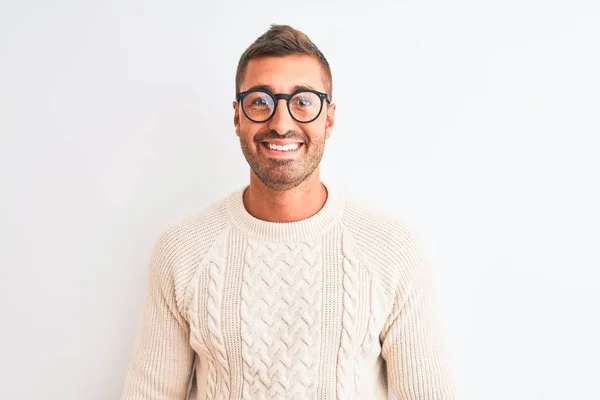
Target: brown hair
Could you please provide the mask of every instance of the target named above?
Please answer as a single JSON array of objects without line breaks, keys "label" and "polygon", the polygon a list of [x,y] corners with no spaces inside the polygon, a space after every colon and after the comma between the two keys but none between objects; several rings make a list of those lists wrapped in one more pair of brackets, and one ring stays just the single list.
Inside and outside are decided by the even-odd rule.
[{"label": "brown hair", "polygon": [[327,78],[326,90],[330,97],[332,96],[332,76],[330,67],[328,62],[322,53],[312,41],[302,32],[287,25],[282,25],[272,24],[269,30],[256,39],[245,51],[240,58],[237,68],[235,84],[236,86],[236,92],[239,92],[249,61],[262,56],[283,56],[297,54],[303,54],[316,57],[324,71]]}]

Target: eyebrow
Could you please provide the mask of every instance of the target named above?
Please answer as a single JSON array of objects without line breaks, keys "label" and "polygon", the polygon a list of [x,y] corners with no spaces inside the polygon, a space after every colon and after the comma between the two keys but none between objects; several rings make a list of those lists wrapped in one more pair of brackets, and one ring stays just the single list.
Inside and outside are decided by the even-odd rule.
[{"label": "eyebrow", "polygon": [[[274,94],[275,92],[272,86],[268,85],[255,85],[246,90],[247,91],[258,89],[269,91],[269,92]],[[304,89],[313,90],[317,91],[318,90],[309,85],[296,85],[291,88],[290,94],[291,93],[296,92],[296,91]]]}]

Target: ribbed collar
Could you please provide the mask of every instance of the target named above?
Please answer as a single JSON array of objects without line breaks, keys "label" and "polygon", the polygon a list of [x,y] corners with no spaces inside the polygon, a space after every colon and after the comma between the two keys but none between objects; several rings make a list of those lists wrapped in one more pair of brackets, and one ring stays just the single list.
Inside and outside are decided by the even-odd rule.
[{"label": "ribbed collar", "polygon": [[241,233],[253,238],[269,241],[297,241],[321,235],[332,228],[336,223],[340,221],[344,210],[345,200],[344,195],[338,187],[322,181],[327,190],[327,198],[325,204],[316,214],[303,220],[292,222],[271,222],[258,219],[248,213],[243,202],[243,194],[249,185],[244,186],[230,194],[227,199],[227,213],[233,224]]}]

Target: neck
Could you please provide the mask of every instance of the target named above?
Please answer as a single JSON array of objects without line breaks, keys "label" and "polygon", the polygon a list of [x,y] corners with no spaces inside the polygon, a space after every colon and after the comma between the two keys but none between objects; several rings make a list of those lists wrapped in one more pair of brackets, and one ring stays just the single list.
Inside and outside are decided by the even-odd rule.
[{"label": "neck", "polygon": [[293,222],[302,220],[310,217],[316,214],[322,208],[326,201],[327,197],[327,190],[321,182],[317,169],[311,176],[299,185],[288,190],[280,191],[274,190],[268,187],[253,173],[251,174],[250,185],[243,195],[244,206],[250,215],[258,219],[271,222]]}]

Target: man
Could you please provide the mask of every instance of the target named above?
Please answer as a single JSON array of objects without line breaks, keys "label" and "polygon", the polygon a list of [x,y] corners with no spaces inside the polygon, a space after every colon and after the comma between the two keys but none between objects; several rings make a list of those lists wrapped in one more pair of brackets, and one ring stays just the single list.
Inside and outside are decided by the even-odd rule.
[{"label": "man", "polygon": [[288,26],[274,25],[245,51],[239,62],[236,78],[236,99],[233,104],[235,129],[244,155],[251,168],[250,183],[195,215],[171,226],[158,238],[151,260],[146,304],[122,399],[130,399],[310,399],[387,399],[388,384],[399,399],[448,400],[455,398],[435,318],[431,272],[414,233],[406,226],[344,196],[339,189],[320,180],[319,167],[326,139],[331,136],[336,108],[332,100],[332,74],[324,56],[305,34]]}]

